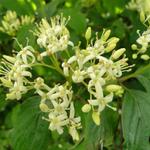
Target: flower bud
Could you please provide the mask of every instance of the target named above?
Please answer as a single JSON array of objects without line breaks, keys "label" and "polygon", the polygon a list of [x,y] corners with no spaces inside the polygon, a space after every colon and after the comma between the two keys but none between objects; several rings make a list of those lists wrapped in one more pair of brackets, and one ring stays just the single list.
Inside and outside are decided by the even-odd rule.
[{"label": "flower bud", "polygon": [[86,113],[90,111],[91,109],[91,105],[87,104],[85,104],[82,108],[82,112]]},{"label": "flower bud", "polygon": [[63,64],[62,62],[63,71],[65,76],[69,76],[69,68],[67,63],[65,61]]},{"label": "flower bud", "polygon": [[89,40],[91,37],[91,27],[88,27],[86,31],[85,36],[86,40]]},{"label": "flower bud", "polygon": [[109,92],[116,92],[122,89],[123,88],[119,85],[118,85],[113,84],[111,85],[106,86],[106,90]]},{"label": "flower bud", "polygon": [[137,50],[137,45],[136,44],[132,44],[131,48],[133,49],[131,50]]},{"label": "flower bud", "polygon": [[122,49],[119,49],[112,54],[112,59],[116,60],[117,59],[121,56],[123,55],[126,50],[125,48],[120,48]]},{"label": "flower bud", "polygon": [[93,112],[92,114],[92,118],[94,122],[96,125],[100,125],[100,117],[99,112]]},{"label": "flower bud", "polygon": [[145,16],[144,11],[141,11],[140,14],[140,21],[143,23],[145,20]]},{"label": "flower bud", "polygon": [[111,30],[106,30],[108,31],[104,32],[103,37],[102,37],[105,42],[109,37],[111,32]]},{"label": "flower bud", "polygon": [[116,44],[119,40],[119,38],[113,37],[108,40],[108,45],[112,44]]},{"label": "flower bud", "polygon": [[111,52],[116,46],[116,44],[111,44],[107,46],[105,50],[106,53]]},{"label": "flower bud", "polygon": [[133,54],[132,57],[133,59],[137,59],[137,54]]},{"label": "flower bud", "polygon": [[48,106],[44,103],[40,103],[40,105],[39,106],[42,112],[48,112],[49,110]]},{"label": "flower bud", "polygon": [[123,88],[119,90],[115,93],[116,96],[121,97],[123,96],[124,90]]},{"label": "flower bud", "polygon": [[141,55],[141,59],[145,60],[146,61],[150,59],[150,57],[148,55],[144,54],[145,55]]}]

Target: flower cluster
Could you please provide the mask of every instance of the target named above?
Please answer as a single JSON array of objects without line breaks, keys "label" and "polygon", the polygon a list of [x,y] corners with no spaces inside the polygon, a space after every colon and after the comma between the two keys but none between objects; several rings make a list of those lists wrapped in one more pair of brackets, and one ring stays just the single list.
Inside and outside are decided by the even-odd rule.
[{"label": "flower cluster", "polygon": [[36,93],[37,93],[40,95],[41,99],[40,108],[42,112],[48,113],[48,118],[43,118],[46,120],[50,122],[49,129],[53,131],[53,130],[57,130],[58,133],[62,135],[64,126],[67,126],[69,130],[70,135],[72,136],[73,140],[79,140],[79,136],[77,130],[77,129],[81,128],[81,124],[80,122],[81,118],[79,117],[75,117],[75,110],[72,98],[73,91],[68,87],[67,83],[63,85],[56,85],[52,88],[45,84],[43,79],[39,77],[39,78],[36,79],[35,82],[34,88],[36,89]]},{"label": "flower cluster", "polygon": [[148,28],[147,30],[142,33],[142,35],[139,34],[139,38],[136,40],[137,44],[132,44],[132,50],[136,51],[134,52],[137,52],[132,55],[133,59],[135,59],[139,56],[137,55],[141,55],[141,59],[145,60],[149,60],[150,58],[148,54],[146,54],[147,51],[149,47],[150,39],[150,29]]},{"label": "flower cluster", "polygon": [[[106,106],[113,108],[108,103],[112,101],[114,93],[115,92],[119,90],[120,90],[119,95],[123,92],[122,87],[118,86],[120,88],[116,88],[116,91],[113,91],[109,90],[110,92],[107,91],[108,95],[104,94],[105,87],[109,85],[107,84],[112,82],[109,81],[116,80],[116,77],[117,78],[122,76],[122,72],[131,70],[130,66],[128,66],[127,59],[124,54],[125,50],[124,48],[118,49],[119,50],[114,50],[119,39],[115,37],[108,39],[110,34],[110,30],[105,31],[105,29],[101,37],[101,38],[96,37],[95,43],[94,41],[93,43],[93,39],[90,44],[88,44],[86,48],[81,50],[78,45],[75,50],[75,55],[73,56],[67,61],[62,64],[65,76],[66,75],[67,76],[71,75],[72,77],[73,82],[78,83],[82,83],[87,86],[86,87],[90,95],[90,99],[88,101],[89,104],[84,105],[82,111],[86,112],[90,111],[92,107],[93,114],[92,116],[95,123],[98,125],[100,124],[100,120],[99,117],[100,113],[105,107]],[[85,36],[88,41],[90,38],[91,33],[90,28],[88,28]],[[110,52],[113,51],[112,55],[108,58],[102,56],[106,53]]]},{"label": "flower cluster", "polygon": [[28,90],[27,86],[25,85],[29,83],[27,78],[30,77],[31,79],[32,75],[31,72],[28,70],[31,68],[31,64],[34,63],[35,59],[35,58],[32,52],[34,51],[32,47],[28,46],[23,48],[22,49],[17,55],[13,57],[4,55],[3,58],[2,63],[1,61],[0,74],[1,75],[0,79],[2,83],[2,85],[9,88],[9,92],[6,96],[7,99],[13,100],[15,99],[20,100],[22,96],[22,94],[25,94]]},{"label": "flower cluster", "polygon": [[37,27],[37,31],[36,29],[35,34],[38,38],[37,39],[37,44],[41,47],[45,48],[47,50],[43,52],[40,55],[41,58],[45,56],[46,56],[50,55],[59,51],[62,51],[66,49],[69,44],[72,44],[69,40],[70,35],[68,29],[67,30],[66,25],[68,21],[68,20],[61,15],[62,16],[57,16],[53,18],[51,18],[51,22],[49,23],[46,19],[42,19],[38,26]]},{"label": "flower cluster", "polygon": [[[40,53],[37,60],[35,54],[37,54],[31,46],[27,46],[23,48],[13,57],[8,56],[4,56],[1,67],[0,72],[2,85],[9,88],[9,92],[7,95],[7,99],[21,99],[22,95],[26,93],[29,89],[34,89],[39,96],[41,97],[41,101],[39,106],[42,112],[46,112],[44,113],[48,116],[43,118],[49,122],[49,128],[51,131],[56,130],[59,134],[63,133],[65,127],[67,127],[71,136],[72,136],[73,140],[79,140],[79,135],[77,129],[80,129],[82,127],[81,122],[81,118],[75,116],[75,112],[74,101],[75,97],[73,97],[72,82],[76,83],[76,84],[80,83],[84,85],[89,94],[89,99],[85,101],[86,103],[82,108],[82,112],[88,112],[92,110],[92,117],[94,122],[98,125],[100,124],[100,115],[104,108],[108,107],[114,110],[116,109],[109,104],[113,99],[114,95],[121,97],[124,91],[122,87],[117,83],[117,78],[121,77],[123,73],[130,71],[132,66],[128,66],[126,55],[124,54],[126,50],[123,48],[116,50],[116,46],[119,40],[118,38],[114,37],[109,38],[111,31],[109,30],[104,30],[100,38],[96,32],[96,39],[91,39],[91,28],[89,27],[86,32],[85,36],[87,43],[86,47],[83,49],[80,48],[80,43],[77,47],[71,42],[69,40],[70,35],[68,29],[66,28],[67,20],[62,16],[57,16],[51,19],[51,24],[46,19],[42,19],[34,33],[37,37],[37,42],[39,46],[46,49]],[[31,70],[32,66],[39,64],[45,66],[50,66],[50,68],[54,69],[66,77],[67,82],[64,84],[56,84],[52,87],[45,83],[43,78],[39,77],[33,82],[28,81],[32,77]],[[62,60],[62,62],[58,62],[57,55],[49,55],[57,52],[67,50],[68,45],[72,45],[72,50],[74,50],[74,55],[67,60]],[[47,59],[52,59],[51,64],[45,64],[43,60],[48,55]],[[26,16],[23,20],[29,20]],[[25,23],[27,21],[21,21]]]},{"label": "flower cluster", "polygon": [[34,17],[33,16],[29,16],[25,15],[26,16],[21,16],[21,19],[18,18],[16,12],[14,11],[7,11],[5,16],[3,17],[2,24],[0,27],[0,31],[4,32],[5,33],[6,33],[11,36],[15,36],[16,34],[16,33],[20,27],[21,25],[33,23],[34,19]]}]

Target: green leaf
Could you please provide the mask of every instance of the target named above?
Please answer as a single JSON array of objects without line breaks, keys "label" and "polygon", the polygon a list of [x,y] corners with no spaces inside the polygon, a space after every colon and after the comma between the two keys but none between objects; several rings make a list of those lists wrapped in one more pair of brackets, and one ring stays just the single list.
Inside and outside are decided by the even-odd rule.
[{"label": "green leaf", "polygon": [[103,0],[103,5],[104,7],[107,11],[108,13],[109,11],[110,15],[114,15],[122,13],[125,6],[125,1],[115,0],[111,1],[111,4],[109,0]]},{"label": "green leaf", "polygon": [[125,28],[125,24],[124,24],[122,19],[120,19],[116,18],[118,19],[113,22],[111,27],[113,34],[114,35],[119,38],[121,39],[125,37],[125,31],[126,33]]},{"label": "green leaf", "polygon": [[149,141],[150,133],[150,110],[149,112],[150,104],[150,81],[143,77],[139,77],[138,79],[145,88],[147,92],[145,92],[138,90],[132,89],[128,89],[125,95],[123,103],[122,114],[122,118],[123,134],[125,141],[125,145],[128,150],[132,149],[133,150],[148,150],[150,149],[150,145]]},{"label": "green leaf", "polygon": [[50,18],[53,14],[54,16],[54,12],[55,14],[57,10],[59,5],[65,1],[63,0],[54,0],[50,1],[46,6],[45,4],[44,11],[44,15],[46,15],[46,16],[49,20],[49,16]]},{"label": "green leaf", "polygon": [[72,8],[68,9],[64,9],[60,11],[63,12],[64,16],[68,17],[69,15],[71,18],[69,22],[68,21],[68,26],[72,29],[78,34],[81,34],[85,32],[86,28],[86,18],[84,14],[80,12],[80,10],[76,8]]},{"label": "green leaf", "polygon": [[105,145],[106,147],[112,144],[113,144],[114,133],[117,125],[118,116],[117,112],[115,112],[111,110],[108,108],[107,108],[102,112],[101,117],[101,122],[100,126],[94,125],[96,124],[92,121],[91,114],[87,117],[85,129],[84,139],[82,143],[75,149],[80,150],[84,149],[89,150],[95,150],[99,148],[102,141],[104,147]]},{"label": "green leaf", "polygon": [[[16,37],[19,43],[22,43],[20,44],[24,47],[25,46],[27,46],[27,42],[29,46],[30,45],[34,46],[35,50],[37,48],[36,45],[36,40],[35,40],[36,38],[31,31],[34,31],[35,27],[35,25],[33,24],[29,24],[31,25],[23,25],[18,31]],[[18,50],[20,50],[20,48],[16,40],[14,40],[13,47]]]},{"label": "green leaf", "polygon": [[12,133],[12,140],[11,138],[13,149],[18,150],[25,150],[29,149],[36,150],[42,150],[40,149],[46,150],[48,146],[49,142],[50,134],[49,136],[48,124],[46,121],[42,120],[42,114],[40,110],[39,109],[39,103],[40,101],[38,97],[32,97],[28,99],[22,104],[21,105],[19,110],[17,107],[17,111],[13,114],[17,116],[13,116],[13,125],[14,127]]},{"label": "green leaf", "polygon": [[32,3],[26,0],[12,0],[14,1],[10,0],[1,0],[1,2],[0,2],[4,8],[9,9],[7,10],[12,10],[16,11],[19,15],[26,14],[34,14],[34,9],[33,11]]}]

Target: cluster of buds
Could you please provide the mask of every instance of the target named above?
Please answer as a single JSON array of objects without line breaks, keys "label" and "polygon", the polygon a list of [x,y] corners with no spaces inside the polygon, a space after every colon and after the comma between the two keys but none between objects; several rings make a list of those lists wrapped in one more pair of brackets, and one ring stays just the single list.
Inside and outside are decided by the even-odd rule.
[{"label": "cluster of buds", "polygon": [[[110,85],[110,84],[112,80],[116,80],[117,78],[122,76],[122,72],[126,71],[130,71],[132,66],[128,66],[127,59],[124,53],[126,49],[122,48],[117,50],[114,50],[119,39],[115,37],[108,39],[110,35],[110,30],[104,30],[101,37],[96,36],[96,39],[94,43],[91,39],[91,43],[86,45],[86,48],[81,50],[78,45],[75,49],[75,55],[68,59],[68,61],[64,62],[62,65],[64,72],[65,76],[72,76],[72,78],[73,82],[78,83],[83,83],[86,87],[90,95],[90,99],[88,100],[88,104],[86,104],[82,107],[83,112],[88,112],[92,109],[93,112],[92,117],[94,122],[98,125],[100,124],[100,112],[107,106],[113,109],[115,109],[108,104],[108,103],[112,101],[114,93],[120,96],[123,94],[123,90],[121,86],[117,85]],[[85,37],[87,41],[87,44],[91,36],[91,28],[88,28]],[[112,52],[111,56],[108,58],[102,56],[106,53],[110,53],[108,52]],[[116,88],[113,90],[114,86]],[[105,92],[106,90],[107,88],[107,92]]]},{"label": "cluster of buds", "polygon": [[28,46],[23,48],[22,49],[17,55],[13,57],[4,55],[3,58],[2,63],[1,61],[0,74],[1,75],[0,79],[2,83],[2,85],[10,89],[9,90],[9,91],[7,95],[6,94],[6,99],[14,100],[15,99],[20,100],[22,96],[22,94],[24,94],[28,91],[28,87],[27,86],[29,82],[28,80],[29,76],[31,79],[32,75],[30,71],[29,73],[29,69],[31,68],[31,64],[34,63],[35,59],[35,58],[32,52],[34,51],[32,47]]},{"label": "cluster of buds", "polygon": [[25,25],[32,24],[34,22],[35,18],[32,16],[25,15],[23,16],[22,14],[21,18],[21,22],[20,20],[21,25]]},{"label": "cluster of buds", "polygon": [[142,33],[142,35],[139,34],[139,38],[136,40],[137,44],[132,44],[131,48],[133,49],[131,50],[135,50],[133,51],[137,52],[132,55],[133,59],[135,59],[139,56],[137,55],[140,55],[141,59],[145,60],[145,61],[150,59],[150,56],[147,54],[146,53],[149,47],[150,39],[150,29],[148,29]]},{"label": "cluster of buds", "polygon": [[61,16],[57,16],[53,18],[51,18],[51,22],[49,23],[46,19],[42,19],[40,23],[37,25],[37,29],[34,34],[38,37],[37,40],[37,44],[41,47],[46,49],[46,51],[42,52],[40,55],[41,58],[45,57],[43,56],[48,56],[59,51],[63,51],[67,49],[68,45],[71,44],[72,46],[72,42],[70,41],[69,40],[70,35],[68,29],[67,30],[66,25],[69,19],[64,18],[62,14]]},{"label": "cluster of buds", "polygon": [[75,117],[75,110],[72,98],[73,91],[69,88],[67,83],[63,85],[56,85],[52,88],[45,84],[43,79],[39,77],[39,78],[36,79],[35,82],[34,88],[36,89],[36,93],[37,93],[40,95],[41,99],[40,107],[41,111],[42,111],[48,114],[48,118],[43,118],[46,120],[49,122],[50,122],[49,129],[52,131],[56,130],[59,134],[62,134],[65,126],[68,128],[69,132],[73,139],[74,140],[79,140],[79,136],[77,130],[77,129],[81,128],[81,118],[79,117]]},{"label": "cluster of buds", "polygon": [[15,11],[9,11],[11,10],[7,11],[5,16],[3,17],[2,24],[0,27],[0,31],[4,32],[5,33],[6,33],[11,36],[15,36],[16,34],[16,33],[21,26],[26,24],[30,24],[34,22],[34,18],[33,16],[29,16],[25,15],[26,16],[21,16],[21,18],[17,17],[17,15]]}]

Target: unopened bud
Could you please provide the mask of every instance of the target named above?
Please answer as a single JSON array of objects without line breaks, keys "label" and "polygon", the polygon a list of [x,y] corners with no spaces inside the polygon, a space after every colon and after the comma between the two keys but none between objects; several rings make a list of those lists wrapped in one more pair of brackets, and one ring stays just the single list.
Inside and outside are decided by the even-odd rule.
[{"label": "unopened bud", "polygon": [[145,55],[141,55],[141,59],[145,60],[146,61],[150,59],[150,57],[148,55],[144,54]]},{"label": "unopened bud", "polygon": [[91,27],[88,27],[86,31],[85,36],[86,40],[89,40],[91,37]]},{"label": "unopened bud", "polygon": [[137,59],[137,54],[133,54],[132,57],[133,59]]},{"label": "unopened bud", "polygon": [[103,37],[102,37],[105,42],[109,37],[111,32],[111,31],[112,30],[108,30],[104,32]]},{"label": "unopened bud", "polygon": [[48,112],[49,110],[48,106],[44,103],[40,103],[40,105],[39,106],[42,112]]},{"label": "unopened bud", "polygon": [[137,50],[137,45],[136,44],[132,44],[131,48],[133,49],[131,50]]},{"label": "unopened bud", "polygon": [[106,53],[111,52],[116,46],[116,44],[110,44],[112,45],[108,45],[105,50]]},{"label": "unopened bud", "polygon": [[86,113],[90,111],[91,109],[91,105],[87,104],[85,104],[82,108],[82,112],[85,112]]},{"label": "unopened bud", "polygon": [[117,59],[121,56],[123,55],[126,50],[125,48],[120,48],[122,49],[119,49],[112,54],[112,59],[116,60]]},{"label": "unopened bud", "polygon": [[63,64],[62,62],[63,71],[65,76],[69,76],[69,70],[68,65],[65,61]]},{"label": "unopened bud", "polygon": [[119,90],[115,93],[116,96],[121,97],[123,96],[124,90],[123,88]]},{"label": "unopened bud", "polygon": [[143,23],[145,20],[145,16],[144,11],[141,11],[140,14],[140,21]]},{"label": "unopened bud", "polygon": [[99,112],[95,112],[95,110],[92,114],[92,118],[94,122],[96,125],[100,125],[100,117]]},{"label": "unopened bud", "polygon": [[108,40],[108,45],[111,44],[116,44],[119,40],[119,38],[113,37]]},{"label": "unopened bud", "polygon": [[106,90],[109,92],[116,92],[122,89],[123,88],[119,85],[114,85],[116,84],[112,85],[114,84],[106,86]]}]

